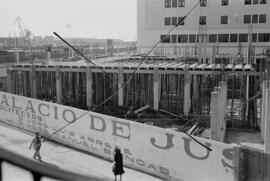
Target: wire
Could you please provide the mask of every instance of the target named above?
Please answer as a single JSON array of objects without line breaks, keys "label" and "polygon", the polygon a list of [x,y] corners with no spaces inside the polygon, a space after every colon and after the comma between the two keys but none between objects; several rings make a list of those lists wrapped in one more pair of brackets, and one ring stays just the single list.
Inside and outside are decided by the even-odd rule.
[{"label": "wire", "polygon": [[[78,50],[73,46],[65,40],[59,35],[55,32],[53,32],[56,36],[70,47],[80,55],[95,66],[96,67],[98,67],[96,64],[84,55]],[[103,69],[99,69],[104,73],[106,73]]]},{"label": "wire", "polygon": [[[151,48],[143,59],[139,64],[127,81],[123,84],[109,97],[101,103],[95,106],[91,109],[75,119],[64,126],[57,130],[49,136],[47,137],[49,138],[51,137],[71,124],[72,124],[90,112],[94,109],[106,103],[118,93],[120,89],[124,88],[133,78],[136,74],[138,70],[139,70],[141,66],[147,58],[158,45],[164,40],[188,17],[195,9],[200,3],[200,1],[198,1],[198,2],[173,28],[162,38]],[[59,35],[55,32],[54,33],[54,34],[69,46],[79,54],[94,65],[95,66],[97,67],[98,66],[86,57],[74,47],[67,42]],[[210,151],[212,151],[213,150],[203,144],[193,137],[187,133],[183,132],[190,137],[196,142]],[[102,70],[105,74],[106,72]]]}]

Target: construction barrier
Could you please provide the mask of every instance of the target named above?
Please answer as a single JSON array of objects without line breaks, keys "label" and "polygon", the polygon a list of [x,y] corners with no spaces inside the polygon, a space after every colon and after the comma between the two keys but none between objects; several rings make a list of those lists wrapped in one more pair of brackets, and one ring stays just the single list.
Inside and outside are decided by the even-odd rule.
[{"label": "construction barrier", "polygon": [[234,180],[233,169],[233,147],[234,146],[201,138],[196,138],[204,144],[213,150],[209,151],[182,133],[156,127],[101,114],[90,112],[53,136],[50,137],[54,132],[84,114],[87,111],[53,103],[6,93],[0,91],[0,105],[1,121],[13,126],[15,126],[31,132],[39,131],[42,136],[52,139],[60,143],[68,145],[72,147],[80,149],[109,160],[113,160],[113,151],[115,147],[121,148],[125,166],[133,168],[137,170],[152,174],[161,178],[171,180],[227,180]]}]

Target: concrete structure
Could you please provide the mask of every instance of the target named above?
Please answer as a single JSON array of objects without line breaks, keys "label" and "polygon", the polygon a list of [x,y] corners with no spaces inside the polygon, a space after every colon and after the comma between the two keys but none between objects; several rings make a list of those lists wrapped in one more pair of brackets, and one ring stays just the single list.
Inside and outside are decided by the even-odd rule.
[{"label": "concrete structure", "polygon": [[[213,57],[242,55],[246,57],[247,63],[250,55],[262,54],[269,53],[270,31],[270,3],[265,0],[248,0],[234,1],[224,0],[220,1],[210,0],[203,0],[199,6],[194,10],[174,32],[167,38],[163,42],[155,51],[154,54],[187,57],[198,57],[204,61],[212,60]],[[141,53],[145,53],[179,22],[198,2],[197,0],[138,0],[137,7],[137,26],[138,48]]]},{"label": "concrete structure", "polygon": [[265,123],[264,132],[264,144],[265,148],[264,149],[265,153],[266,153],[270,154],[270,130],[269,132],[270,128],[270,91],[269,86],[266,90],[265,103],[265,120],[263,121],[265,121],[264,125]]},{"label": "concrete structure", "polygon": [[214,140],[223,142],[225,137],[226,129],[226,115],[227,95],[227,84],[224,82],[220,82],[220,83],[219,87],[215,87],[215,91],[211,93],[211,104],[210,119],[211,139]]},{"label": "concrete structure", "polygon": [[[51,62],[48,65],[34,64],[31,70],[31,64],[21,64],[13,65],[8,72],[8,79],[12,81],[8,86],[9,92],[14,94],[35,97],[39,99],[43,99],[52,100],[65,105],[72,103],[76,103],[75,107],[81,106],[85,109],[101,103],[114,93],[118,89],[119,89],[138,65],[135,63],[126,63],[125,65],[117,62],[96,62],[98,67],[90,66],[84,62],[71,62],[67,63]],[[176,114],[182,114],[186,115],[193,114],[208,114],[210,110],[210,101],[208,101],[208,93],[216,86],[209,83],[215,81],[215,77],[213,76],[213,71],[220,74],[222,71],[219,67],[203,68],[200,63],[195,66],[181,62],[172,61],[174,62],[162,62],[155,64],[142,64],[135,77],[124,89],[120,89],[115,97],[111,101],[110,105],[129,106],[133,106],[135,110],[145,105],[149,105],[157,109],[161,109]],[[252,67],[246,69],[241,65],[242,69],[238,69],[239,65],[233,66],[229,69],[228,67],[223,73],[230,79],[234,76],[243,77],[244,81],[246,76],[255,77],[259,76],[263,73],[255,71]],[[28,73],[35,71],[35,79],[33,87],[27,86]],[[213,64],[203,66],[209,67]],[[73,88],[78,86],[78,90]],[[101,70],[106,72],[104,75]],[[33,92],[31,95],[27,92]],[[45,88],[43,84],[47,85]]]}]

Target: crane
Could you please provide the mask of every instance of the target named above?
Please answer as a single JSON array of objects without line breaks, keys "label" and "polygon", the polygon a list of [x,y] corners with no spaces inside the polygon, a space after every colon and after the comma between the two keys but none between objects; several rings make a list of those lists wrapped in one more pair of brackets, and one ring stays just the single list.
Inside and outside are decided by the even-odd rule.
[{"label": "crane", "polygon": [[14,22],[14,25],[16,22],[20,30],[20,37],[25,37],[26,33],[25,34],[26,30],[24,23],[23,24],[22,20],[20,16],[17,16]]},{"label": "crane", "polygon": [[16,23],[18,25],[20,32],[20,37],[26,40],[27,43],[29,48],[30,48],[31,44],[31,40],[33,35],[32,34],[30,30],[28,30],[24,24],[20,16],[17,16],[15,19],[14,24]]}]

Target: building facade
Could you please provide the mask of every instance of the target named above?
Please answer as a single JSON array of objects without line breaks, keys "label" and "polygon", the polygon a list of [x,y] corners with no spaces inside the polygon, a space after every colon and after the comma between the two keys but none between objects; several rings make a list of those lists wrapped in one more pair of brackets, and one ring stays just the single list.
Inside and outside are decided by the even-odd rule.
[{"label": "building facade", "polygon": [[[200,0],[200,2],[197,0],[137,0],[137,26],[138,48],[141,53],[145,53],[149,51],[151,47],[159,41],[162,40],[161,44],[156,48],[153,54],[158,55],[174,56],[179,57],[196,57],[205,62],[213,61],[215,57],[226,56],[224,57],[261,57],[268,53],[270,49],[270,2],[266,0]],[[169,36],[165,38],[166,33],[174,27],[177,23],[181,23]],[[193,12],[183,20],[182,19],[195,5],[196,7]],[[248,61],[248,58],[244,61]]]}]

